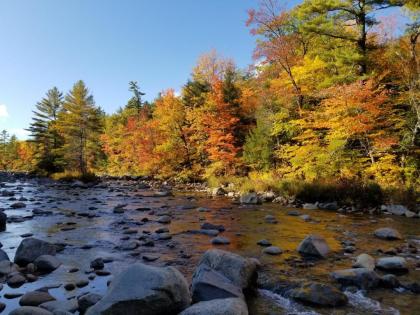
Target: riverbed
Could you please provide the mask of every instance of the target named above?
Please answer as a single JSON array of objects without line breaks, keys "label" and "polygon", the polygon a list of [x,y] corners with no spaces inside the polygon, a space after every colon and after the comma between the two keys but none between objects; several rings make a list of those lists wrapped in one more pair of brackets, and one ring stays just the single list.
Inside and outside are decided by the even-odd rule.
[{"label": "riverbed", "polygon": [[[104,294],[111,276],[134,262],[141,262],[157,266],[175,266],[189,281],[204,251],[215,247],[258,259],[262,264],[259,274],[260,281],[310,280],[333,283],[328,274],[334,270],[351,268],[354,259],[358,254],[367,253],[376,258],[385,256],[385,252],[405,246],[408,241],[419,249],[418,253],[406,254],[410,272],[399,277],[400,281],[420,281],[420,219],[393,216],[360,214],[345,214],[332,211],[293,209],[270,203],[258,205],[241,205],[227,197],[212,197],[203,192],[190,192],[174,191],[170,194],[158,193],[139,182],[109,180],[88,188],[81,185],[59,183],[43,179],[21,179],[4,182],[0,190],[13,192],[14,196],[0,196],[0,206],[9,218],[6,232],[0,232],[1,248],[13,259],[16,249],[24,237],[32,236],[59,245],[63,248],[57,255],[62,264],[58,269],[18,288],[10,288],[5,284],[0,293],[0,301],[6,304],[5,315],[19,306],[19,298],[9,299],[4,298],[5,293],[23,293],[45,287],[51,287],[49,292],[59,300],[76,298],[87,292]],[[392,289],[378,289],[367,292],[361,291],[346,291],[349,301],[348,306],[332,309],[305,306],[267,290],[260,289],[257,295],[248,299],[249,314],[314,314],[420,314],[420,297],[402,288]],[[318,234],[325,238],[332,251],[326,260],[304,261],[296,251],[299,244],[309,234]],[[229,239],[230,245],[212,245],[212,236],[197,233],[202,222],[223,225],[225,230],[219,235]],[[392,227],[404,236],[402,241],[386,241],[374,237],[373,231],[381,227]],[[98,257],[106,258],[105,270],[111,275],[98,275],[91,279],[90,261]],[[272,256],[263,253],[263,248],[256,243],[262,239],[266,239],[283,250],[282,255]],[[88,286],[65,291],[64,284],[76,283],[81,280],[89,281]],[[351,253],[344,253],[345,243],[354,243],[355,251]],[[157,218],[168,215],[171,219],[169,224],[158,223]],[[25,203],[23,208],[12,209],[11,205],[17,202]],[[275,216],[277,223],[270,223],[265,219],[267,215]],[[146,247],[142,242],[146,237],[154,241]],[[154,233],[160,228],[167,228],[170,232]],[[290,215],[290,210],[297,210],[299,215]],[[304,219],[300,216],[305,214],[311,216]]]}]

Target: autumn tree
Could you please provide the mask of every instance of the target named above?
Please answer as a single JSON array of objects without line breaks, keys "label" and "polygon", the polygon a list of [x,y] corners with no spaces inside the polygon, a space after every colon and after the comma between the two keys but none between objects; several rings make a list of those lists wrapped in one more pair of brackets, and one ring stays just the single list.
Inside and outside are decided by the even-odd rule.
[{"label": "autumn tree", "polygon": [[89,170],[94,164],[95,160],[100,148],[99,135],[102,128],[101,115],[99,108],[95,106],[93,97],[89,92],[83,81],[78,81],[66,96],[63,105],[63,111],[59,114],[58,128],[65,141],[64,142],[63,152],[65,157],[68,169],[79,171],[83,175],[87,174]]}]

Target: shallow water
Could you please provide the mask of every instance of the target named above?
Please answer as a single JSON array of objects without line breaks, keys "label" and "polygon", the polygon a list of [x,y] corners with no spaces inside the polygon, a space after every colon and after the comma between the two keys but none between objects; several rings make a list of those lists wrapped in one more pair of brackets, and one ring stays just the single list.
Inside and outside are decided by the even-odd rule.
[{"label": "shallow water", "polygon": [[[6,300],[3,295],[8,292],[26,292],[46,286],[53,286],[87,278],[90,261],[97,257],[113,258],[113,262],[107,263],[105,269],[114,274],[135,261],[143,261],[142,254],[159,255],[159,260],[147,263],[159,266],[171,265],[177,267],[189,280],[203,252],[213,247],[210,236],[187,233],[188,230],[198,230],[202,222],[222,224],[227,230],[219,235],[230,238],[231,244],[218,247],[246,256],[258,258],[263,265],[260,278],[299,280],[304,279],[330,282],[328,273],[337,269],[350,268],[354,257],[364,252],[379,258],[378,249],[387,249],[405,243],[382,241],[373,237],[373,231],[380,227],[394,227],[407,238],[420,239],[419,220],[391,216],[343,215],[328,211],[298,209],[303,214],[309,214],[313,220],[307,223],[299,217],[287,215],[288,209],[275,204],[266,204],[255,206],[240,206],[225,198],[210,198],[204,194],[178,193],[168,197],[153,197],[152,190],[137,188],[136,182],[108,182],[106,186],[83,189],[33,180],[25,182],[7,183],[7,187],[0,188],[16,192],[15,198],[26,197],[26,209],[9,209],[13,201],[6,197],[0,197],[0,205],[9,217],[14,215],[31,217],[33,209],[53,210],[53,214],[48,216],[35,216],[21,223],[9,223],[6,232],[0,232],[0,241],[12,260],[23,233],[33,233],[35,237],[55,243],[66,243],[66,247],[57,257],[63,262],[59,269],[33,283],[28,283],[17,289],[9,288],[6,284],[0,292],[0,300],[8,305],[4,314],[17,307],[19,298]],[[376,290],[367,294],[360,291],[354,293],[346,292],[350,302],[346,308],[325,309],[303,306],[286,298],[261,289],[257,297],[249,300],[250,314],[387,314],[420,314],[420,298],[412,293],[389,290]],[[296,266],[300,259],[296,251],[298,245],[307,234],[318,234],[324,236],[334,253],[330,258],[309,265]],[[173,238],[165,241],[155,241],[155,247],[142,247],[132,250],[124,250],[118,247],[138,238],[145,231],[152,232],[164,226],[168,227]],[[88,292],[104,293],[110,276],[103,277],[97,276],[88,286],[67,292],[62,287],[51,289],[50,293],[58,299],[73,298]],[[285,251],[279,256],[266,256],[256,242],[264,238]],[[410,272],[399,279],[420,281],[420,271],[414,267],[419,255],[409,258]],[[355,240],[357,251],[352,254],[343,254],[341,240]],[[158,215],[171,214],[172,222],[166,226],[156,222]],[[279,220],[277,224],[266,223],[264,217],[268,214],[274,215]],[[123,214],[113,213],[114,207],[120,204],[127,204]],[[139,233],[127,235],[122,234],[127,228],[136,229]],[[95,213],[97,217],[91,218],[77,216],[81,213]],[[207,207],[209,212],[198,212],[197,207]],[[135,209],[147,207],[154,211],[140,211]],[[69,273],[70,268],[80,268],[79,272]],[[86,244],[93,246],[89,249],[82,249]],[[73,230],[61,229],[74,226]],[[120,240],[125,236],[130,240]],[[98,209],[89,210],[90,206]],[[148,222],[141,221],[148,217]]]}]

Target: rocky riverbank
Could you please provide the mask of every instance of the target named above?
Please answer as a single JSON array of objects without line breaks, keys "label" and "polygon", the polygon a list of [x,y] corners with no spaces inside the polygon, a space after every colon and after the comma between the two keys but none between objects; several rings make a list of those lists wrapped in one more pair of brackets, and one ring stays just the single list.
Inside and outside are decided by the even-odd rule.
[{"label": "rocky riverbank", "polygon": [[279,196],[265,198],[261,194],[210,196],[202,191],[206,188],[197,185],[186,192],[177,191],[164,183],[134,179],[108,179],[92,184],[55,182],[45,179],[9,176],[0,178],[0,240],[1,244],[0,257],[0,307],[4,314],[181,314],[257,314],[414,314],[419,309],[420,251],[419,219],[411,217],[384,214],[372,215],[332,209],[333,204],[312,206],[296,204],[282,205],[273,201]]}]

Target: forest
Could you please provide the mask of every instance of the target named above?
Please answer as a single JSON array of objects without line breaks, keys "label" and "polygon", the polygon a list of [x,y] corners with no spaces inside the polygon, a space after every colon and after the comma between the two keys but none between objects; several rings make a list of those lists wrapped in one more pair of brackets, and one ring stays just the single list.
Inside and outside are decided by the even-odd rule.
[{"label": "forest", "polygon": [[[128,87],[133,96],[115,113],[107,114],[96,104],[92,93],[83,81],[77,81],[66,94],[53,86],[34,107],[29,140],[21,141],[4,131],[0,135],[0,170],[21,171],[57,178],[90,178],[96,175],[143,176],[177,182],[206,182],[211,186],[229,185],[240,191],[277,191],[293,194],[304,189],[318,195],[354,191],[359,194],[360,190],[383,191],[408,193],[409,198],[418,193],[420,180],[420,63],[419,59],[420,7],[418,0],[405,1],[381,0],[337,1],[306,0],[291,9],[284,8],[273,0],[264,0],[259,7],[249,10],[246,24],[255,40],[254,65],[240,70],[233,60],[213,51],[203,54],[198,60],[181,91],[165,89],[151,102],[145,102],[140,83],[130,81]],[[392,16],[379,14],[393,7],[401,7],[407,19],[404,30],[398,29]]]}]

